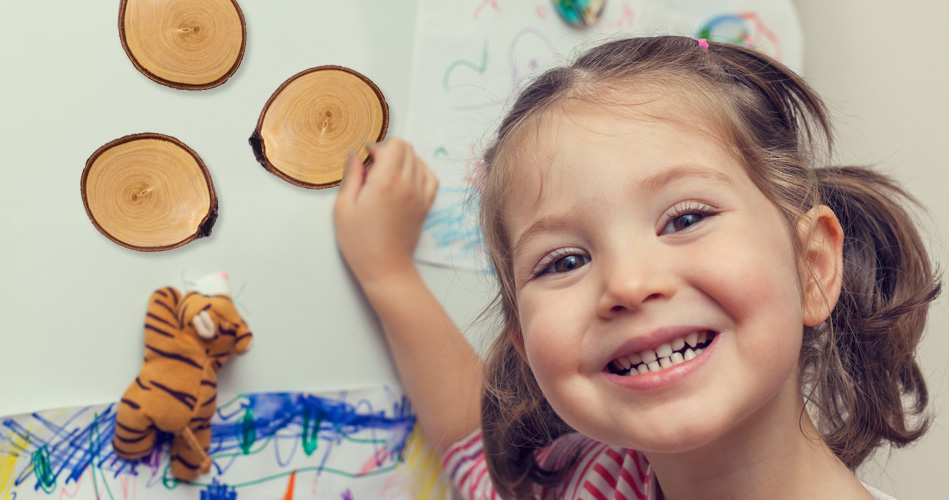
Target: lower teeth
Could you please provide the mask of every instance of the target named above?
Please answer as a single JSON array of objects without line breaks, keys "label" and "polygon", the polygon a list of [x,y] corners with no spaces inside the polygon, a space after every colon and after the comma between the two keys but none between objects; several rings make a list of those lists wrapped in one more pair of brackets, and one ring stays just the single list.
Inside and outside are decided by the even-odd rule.
[{"label": "lower teeth", "polygon": [[630,376],[658,371],[678,364],[682,362],[690,360],[699,355],[708,347],[714,338],[714,334],[710,334],[706,342],[698,344],[694,349],[687,345],[682,350],[673,352],[672,356],[660,358],[653,362],[634,365],[627,369],[617,368],[612,362],[608,365],[608,369],[611,373],[619,375]]}]

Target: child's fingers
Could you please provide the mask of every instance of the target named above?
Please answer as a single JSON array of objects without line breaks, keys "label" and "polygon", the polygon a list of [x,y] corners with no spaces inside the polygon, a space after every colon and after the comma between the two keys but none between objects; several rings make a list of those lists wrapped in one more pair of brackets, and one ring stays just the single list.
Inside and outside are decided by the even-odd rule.
[{"label": "child's fingers", "polygon": [[382,143],[374,142],[366,142],[365,146],[371,158],[375,158],[376,152],[378,148]]},{"label": "child's fingers", "polygon": [[412,164],[411,178],[416,186],[424,186],[426,172],[429,170],[423,159],[417,154],[416,155],[413,151],[411,160]]},{"label": "child's fingers", "polygon": [[345,162],[343,176],[340,185],[338,197],[351,200],[355,199],[363,183],[364,177],[364,166],[355,151],[350,150]]},{"label": "child's fingers", "polygon": [[370,172],[367,176],[367,180],[374,182],[389,182],[398,176],[400,169],[402,171],[405,142],[396,137],[386,139],[386,140],[380,143],[366,143],[366,147],[372,160]]}]

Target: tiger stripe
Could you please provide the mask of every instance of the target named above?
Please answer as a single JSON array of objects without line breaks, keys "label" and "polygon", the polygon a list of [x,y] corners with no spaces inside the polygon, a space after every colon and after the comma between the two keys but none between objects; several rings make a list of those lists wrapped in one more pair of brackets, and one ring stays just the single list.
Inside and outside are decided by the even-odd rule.
[{"label": "tiger stripe", "polygon": [[189,357],[180,354],[164,351],[149,345],[146,345],[145,348],[151,351],[166,358],[182,362],[189,365],[202,370],[202,366],[195,361]]},{"label": "tiger stripe", "polygon": [[134,409],[138,409],[142,407],[137,403],[133,401],[124,398],[120,400],[122,404],[123,403],[133,408]]},{"label": "tiger stripe", "polygon": [[197,400],[196,396],[183,392],[172,389],[156,381],[151,381],[153,386],[164,391],[183,404],[191,410],[193,410]]},{"label": "tiger stripe", "polygon": [[175,338],[175,336],[171,333],[154,326],[146,323],[145,328],[149,330],[164,336],[171,338]]}]

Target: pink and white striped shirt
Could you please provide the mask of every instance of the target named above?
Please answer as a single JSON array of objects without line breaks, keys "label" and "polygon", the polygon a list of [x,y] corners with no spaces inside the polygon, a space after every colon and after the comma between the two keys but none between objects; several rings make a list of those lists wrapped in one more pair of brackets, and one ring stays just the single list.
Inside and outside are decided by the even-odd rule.
[{"label": "pink and white striped shirt", "polygon": [[[570,433],[562,436],[536,453],[536,461],[545,469],[561,469],[571,457],[579,457],[562,482],[554,488],[538,487],[539,491],[535,498],[547,500],[561,499],[604,500],[654,500],[652,469],[645,457],[638,451],[620,448],[601,443],[577,433]],[[487,500],[500,498],[496,493],[490,479],[484,457],[480,432],[476,432],[452,447],[443,458],[443,466],[462,498],[470,500]]]},{"label": "pink and white striped shirt", "polygon": [[[590,500],[656,500],[658,485],[650,465],[643,454],[637,451],[603,444],[578,433],[570,433],[562,436],[535,454],[536,460],[543,468],[554,470],[562,468],[571,457],[579,457],[562,482],[554,488],[539,487],[535,498],[545,500],[575,499]],[[484,456],[480,430],[451,447],[443,458],[442,464],[462,498],[466,500],[495,500],[500,498],[496,493],[490,478]],[[890,496],[863,482],[865,487],[876,500],[896,500]]]}]

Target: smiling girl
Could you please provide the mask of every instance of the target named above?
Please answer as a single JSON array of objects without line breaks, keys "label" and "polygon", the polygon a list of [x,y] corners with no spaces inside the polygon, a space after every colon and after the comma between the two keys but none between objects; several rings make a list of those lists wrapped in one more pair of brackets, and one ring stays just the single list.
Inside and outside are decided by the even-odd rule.
[{"label": "smiling girl", "polygon": [[855,478],[852,471],[883,443],[903,447],[926,432],[927,388],[914,358],[929,304],[940,288],[925,249],[901,201],[913,201],[888,178],[858,167],[818,167],[832,140],[824,105],[801,79],[775,61],[745,48],[678,37],[617,40],[590,50],[570,66],[549,71],[523,90],[484,157],[488,172],[481,190],[481,226],[500,290],[497,302],[504,324],[483,365],[420,279],[411,257],[438,182],[406,142],[395,139],[371,148],[374,164],[366,171],[351,157],[335,208],[339,247],[380,319],[420,424],[465,498],[890,498]]}]

